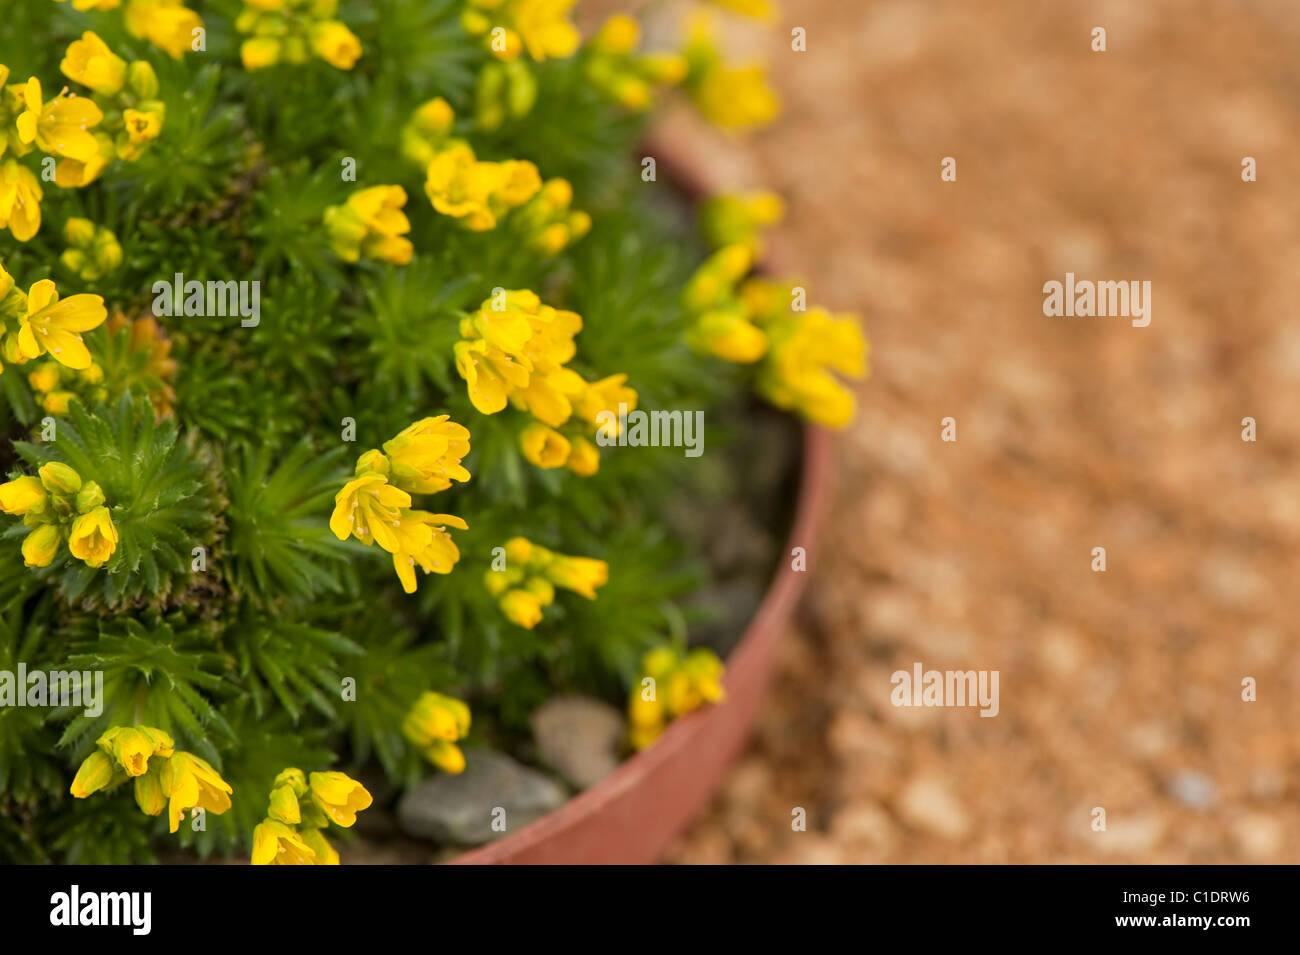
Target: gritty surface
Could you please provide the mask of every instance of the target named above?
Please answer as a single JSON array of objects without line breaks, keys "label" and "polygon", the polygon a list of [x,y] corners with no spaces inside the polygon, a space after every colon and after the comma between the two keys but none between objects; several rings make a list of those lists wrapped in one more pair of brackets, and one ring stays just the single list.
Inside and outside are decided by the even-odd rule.
[{"label": "gritty surface", "polygon": [[[786,108],[782,123],[747,140],[730,140],[677,110],[667,130],[720,185],[775,188],[789,199],[789,220],[771,239],[772,260],[805,283],[812,302],[861,313],[872,344],[873,377],[859,389],[859,416],[838,442],[832,521],[810,556],[810,592],[782,648],[781,670],[752,745],[709,810],[670,851],[675,862],[1300,862],[1300,653],[1297,648],[1300,517],[1300,177],[1300,7],[1289,0],[1042,3],[1038,0],[786,0],[782,24],[765,43]],[[1083,279],[1152,281],[1151,326],[1137,329],[1124,319],[1044,317],[1042,284],[1070,271]],[[891,706],[891,672],[925,668],[999,670],[1000,712]],[[807,29],[808,52],[788,51],[791,26]],[[940,161],[957,159],[958,181],[940,182]],[[1107,28],[1107,52],[1090,50],[1093,27]],[[1241,181],[1245,156],[1258,160],[1258,183]],[[955,418],[957,441],[940,441],[940,420]],[[791,831],[793,808],[806,809],[807,832]],[[1106,547],[1106,572],[1092,571],[1093,547]],[[1244,417],[1257,420],[1258,441],[1242,441]],[[1257,702],[1242,701],[1246,677],[1257,681]],[[1094,808],[1106,810],[1106,831],[1093,831]]]}]

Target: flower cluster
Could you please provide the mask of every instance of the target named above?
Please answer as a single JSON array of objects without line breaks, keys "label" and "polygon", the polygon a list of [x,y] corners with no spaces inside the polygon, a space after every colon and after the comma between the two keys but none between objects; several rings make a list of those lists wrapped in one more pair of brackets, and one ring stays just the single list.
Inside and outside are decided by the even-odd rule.
[{"label": "flower cluster", "polygon": [[24,524],[32,529],[24,539],[21,552],[28,567],[47,567],[57,555],[61,544],[66,540],[71,555],[93,569],[103,566],[116,550],[119,536],[105,503],[104,493],[95,481],[84,482],[76,470],[61,462],[50,462],[39,468],[38,476],[24,475],[0,485],[0,510],[9,515],[22,517]]},{"label": "flower cluster", "polygon": [[372,449],[359,457],[354,477],[337,493],[329,527],[340,541],[353,536],[367,546],[376,544],[392,555],[394,568],[406,593],[416,592],[415,566],[427,573],[450,574],[461,554],[446,527],[467,530],[467,523],[457,516],[411,509],[411,493],[432,494],[450,487],[452,481],[466,482],[471,475],[459,462],[470,451],[470,432],[444,415],[418,420],[382,446],[384,450]]},{"label": "flower cluster", "polygon": [[463,143],[462,140],[452,140],[450,136],[455,120],[454,110],[443,97],[436,97],[421,104],[401,130],[401,151],[404,156],[424,169],[443,151],[451,145]]},{"label": "flower cluster", "polygon": [[346,262],[356,262],[362,257],[403,265],[409,263],[413,253],[412,243],[404,237],[411,229],[410,221],[402,211],[408,196],[401,186],[387,185],[363,189],[349,196],[342,206],[329,206],[324,213],[324,223],[335,253]]},{"label": "flower cluster", "polygon": [[22,364],[47,354],[59,363],[74,370],[89,369],[93,361],[81,335],[103,324],[107,316],[101,295],[79,294],[60,300],[55,283],[49,279],[36,282],[27,293],[22,292],[8,272],[0,265],[0,355],[0,374],[6,364]]},{"label": "flower cluster", "polygon": [[592,225],[590,215],[583,211],[571,209],[573,190],[571,184],[563,178],[554,178],[544,183],[536,196],[521,208],[511,220],[511,225],[524,234],[527,247],[544,258],[555,256],[588,233]]},{"label": "flower cluster", "polygon": [[169,828],[174,834],[185,811],[196,808],[219,815],[230,809],[232,789],[209,763],[192,753],[176,750],[172,737],[160,729],[139,725],[113,727],[97,739],[98,749],[83,761],[70,787],[71,794],[77,798],[85,798],[100,790],[117,785],[129,778],[134,779],[135,800],[141,811],[151,816],[158,816],[165,806],[168,810]]},{"label": "flower cluster", "polygon": [[285,62],[294,65],[305,63],[313,54],[337,69],[350,70],[362,54],[361,42],[337,17],[338,0],[244,0],[246,6],[236,21],[236,29],[247,37],[240,46],[241,61],[247,70],[254,71]]},{"label": "flower cluster", "polygon": [[373,805],[373,798],[362,784],[340,772],[312,772],[308,778],[300,769],[290,767],[275,776],[270,794],[267,817],[254,828],[251,861],[252,865],[339,865],[339,855],[322,833],[331,821],[343,828],[349,828],[355,824],[357,813]]},{"label": "flower cluster", "polygon": [[107,397],[103,368],[93,363],[86,369],[78,371],[63,368],[57,362],[47,360],[38,363],[28,374],[28,382],[41,408],[49,413],[59,415],[67,413],[72,399],[79,398],[86,404],[92,404]]},{"label": "flower cluster", "polygon": [[577,0],[468,0],[468,4],[461,17],[462,26],[471,36],[481,38],[496,59],[508,61],[516,59],[525,49],[532,60],[543,61],[549,57],[564,58],[571,56],[578,48],[581,38],[577,29],[566,17]]},{"label": "flower cluster", "polygon": [[713,253],[700,267],[688,282],[683,292],[683,306],[693,318],[687,341],[698,351],[711,354],[731,362],[749,364],[761,359],[768,349],[767,336],[753,322],[738,294],[739,283],[750,270],[753,263],[753,251],[748,245],[729,245]]},{"label": "flower cluster", "polygon": [[97,34],[88,31],[70,44],[59,67],[67,78],[92,90],[92,96],[78,96],[64,89],[47,101],[40,78],[31,77],[24,83],[6,85],[10,68],[0,63],[0,158],[12,153],[0,166],[0,228],[7,227],[19,242],[36,236],[41,224],[40,203],[45,196],[35,173],[17,160],[37,149],[55,158],[54,183],[61,188],[81,188],[94,181],[114,158],[130,162],[138,160],[162,131],[165,108],[157,98],[158,84],[152,68],[146,61],[126,62],[114,54]]},{"label": "flower cluster", "polygon": [[481,413],[494,414],[504,409],[508,403],[538,419],[524,428],[520,436],[522,452],[531,463],[543,468],[567,467],[583,476],[597,472],[600,454],[581,428],[569,427],[567,435],[557,431],[575,416],[594,428],[602,411],[618,409],[620,402],[634,409],[637,394],[625,385],[626,375],[615,375],[590,383],[564,365],[577,354],[574,338],[583,325],[578,314],[544,305],[534,292],[499,290],[472,315],[461,319],[461,339],[454,347],[457,369],[467,383],[470,400]]},{"label": "flower cluster", "polygon": [[536,103],[538,91],[538,80],[524,59],[515,59],[510,61],[491,60],[481,67],[475,89],[475,121],[478,128],[490,132],[500,128],[508,119],[519,119],[527,115]]},{"label": "flower cluster", "polygon": [[698,648],[684,654],[671,647],[661,647],[647,653],[643,659],[641,676],[631,694],[628,702],[629,742],[636,750],[644,749],[657,739],[671,720],[704,705],[722,701],[725,694],[721,683],[724,670],[722,662],[711,649]]},{"label": "flower cluster", "polygon": [[640,40],[640,26],[634,18],[625,14],[616,14],[608,19],[587,43],[584,67],[590,83],[613,100],[631,109],[644,110],[652,106],[655,87],[671,85],[681,82],[687,74],[686,58],[678,54],[642,54],[635,52]]},{"label": "flower cluster", "polygon": [[854,396],[832,372],[852,378],[865,377],[867,345],[855,316],[834,316],[822,308],[806,309],[802,288],[755,277],[745,278],[753,264],[759,228],[779,215],[779,198],[759,192],[748,196],[722,197],[706,206],[704,221],[705,234],[715,242],[729,242],[713,253],[689,280],[683,294],[683,306],[694,319],[687,338],[693,349],[736,363],[757,364],[757,390],[773,404],[826,427],[841,428],[848,424],[854,412]]},{"label": "flower cluster", "polygon": [[460,774],[467,764],[464,755],[457,743],[468,735],[471,719],[469,707],[462,701],[445,695],[429,691],[421,694],[403,721],[402,732],[433,765],[451,774]]},{"label": "flower cluster", "polygon": [[535,544],[522,537],[517,537],[504,544],[504,568],[488,570],[485,577],[485,587],[508,619],[520,627],[531,629],[541,620],[543,608],[554,602],[556,586],[566,589],[592,600],[596,599],[596,590],[608,581],[609,568],[607,562],[598,559],[560,554]]},{"label": "flower cluster", "polygon": [[776,194],[764,189],[751,192],[719,195],[705,202],[700,209],[700,225],[706,239],[715,249],[733,245],[747,246],[757,255],[763,250],[759,233],[762,228],[779,223],[784,216],[784,203]]},{"label": "flower cluster", "polygon": [[684,54],[689,67],[684,86],[695,105],[708,120],[721,128],[737,130],[762,126],[772,122],[780,112],[780,100],[768,84],[765,67],[753,64],[737,67],[726,64],[716,43],[710,19],[705,16],[693,17]]},{"label": "flower cluster", "polygon": [[60,256],[60,262],[69,270],[85,281],[92,282],[119,268],[123,259],[123,252],[116,236],[111,230],[95,226],[90,220],[83,218],[71,218],[65,223],[64,236],[70,247]]},{"label": "flower cluster", "polygon": [[857,318],[852,315],[835,316],[823,308],[815,307],[803,312],[785,310],[764,325],[770,346],[759,371],[758,386],[760,393],[775,406],[792,411],[813,422],[831,428],[844,428],[853,416],[855,404],[853,394],[831,373],[835,371],[852,378],[860,378],[866,375],[866,345]]},{"label": "flower cluster", "polygon": [[433,208],[441,214],[454,218],[471,231],[486,231],[495,228],[501,218],[511,210],[528,202],[541,189],[542,183],[537,167],[531,162],[524,160],[508,160],[500,162],[479,161],[470,146],[462,141],[453,141],[435,155],[427,166],[425,189]]},{"label": "flower cluster", "polygon": [[[204,28],[203,20],[196,12],[185,7],[182,0],[129,0],[125,12],[125,26],[132,35],[140,39],[145,39],[164,50],[174,59],[181,59],[186,52],[203,49],[197,42]],[[99,9],[110,9],[101,5]]]}]

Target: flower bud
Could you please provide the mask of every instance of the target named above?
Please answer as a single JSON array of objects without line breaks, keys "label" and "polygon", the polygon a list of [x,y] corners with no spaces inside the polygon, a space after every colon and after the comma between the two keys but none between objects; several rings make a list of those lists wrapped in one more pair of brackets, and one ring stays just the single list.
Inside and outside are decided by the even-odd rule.
[{"label": "flower bud", "polygon": [[159,86],[156,74],[151,65],[146,60],[132,62],[128,68],[127,83],[131,92],[140,99],[145,100],[152,99],[158,95]]},{"label": "flower bud", "polygon": [[75,494],[82,487],[82,480],[77,472],[69,466],[60,462],[51,462],[42,466],[38,473],[43,484],[51,493]]}]

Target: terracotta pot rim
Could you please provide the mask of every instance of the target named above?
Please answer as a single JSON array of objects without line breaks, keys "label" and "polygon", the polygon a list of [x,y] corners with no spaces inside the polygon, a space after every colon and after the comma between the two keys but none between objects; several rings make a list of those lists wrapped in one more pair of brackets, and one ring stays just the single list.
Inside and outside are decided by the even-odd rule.
[{"label": "terracotta pot rim", "polygon": [[[817,538],[830,493],[830,462],[833,443],[832,433],[811,425],[804,425],[799,497],[793,522],[778,569],[758,609],[728,659],[724,684],[729,692],[762,669],[779,626],[791,616],[805,585],[807,573],[793,570],[789,557],[793,546],[808,548]],[[495,864],[503,862],[595,816],[630,788],[638,787],[681,750],[692,747],[713,719],[725,719],[726,702],[718,706],[701,709],[673,721],[654,744],[624,761],[614,772],[525,828],[450,860],[448,864]]]}]

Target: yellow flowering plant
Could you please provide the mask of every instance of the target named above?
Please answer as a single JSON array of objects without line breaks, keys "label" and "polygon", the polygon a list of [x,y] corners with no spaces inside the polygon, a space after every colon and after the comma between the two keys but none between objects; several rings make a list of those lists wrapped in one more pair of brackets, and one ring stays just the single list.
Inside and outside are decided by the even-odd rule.
[{"label": "yellow flowering plant", "polygon": [[[9,0],[0,25],[0,672],[25,662],[102,678],[101,706],[48,705],[0,719],[0,861],[120,863],[190,852],[274,864],[334,864],[349,851],[327,828],[352,828],[359,812],[475,769],[491,749],[540,765],[529,717],[555,694],[587,694],[620,709],[641,681],[647,653],[671,645],[673,663],[659,669],[660,709],[628,711],[629,741],[644,746],[679,714],[723,701],[720,666],[689,649],[713,606],[706,585],[732,573],[714,553],[755,477],[739,463],[758,414],[749,389],[811,421],[843,425],[853,404],[848,380],[865,369],[865,345],[853,320],[800,304],[792,289],[755,271],[781,203],[768,193],[742,193],[703,208],[697,230],[668,174],[643,179],[641,142],[656,103],[682,94],[734,125],[772,117],[763,77],[735,74],[715,42],[698,36],[679,52],[644,43],[638,21],[620,14],[581,36],[571,0],[194,0]],[[703,417],[699,459],[677,443],[645,444],[638,416]],[[752,554],[746,573],[770,574],[776,555]]]}]

